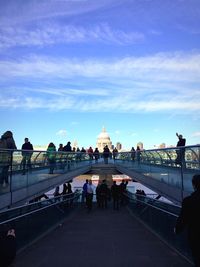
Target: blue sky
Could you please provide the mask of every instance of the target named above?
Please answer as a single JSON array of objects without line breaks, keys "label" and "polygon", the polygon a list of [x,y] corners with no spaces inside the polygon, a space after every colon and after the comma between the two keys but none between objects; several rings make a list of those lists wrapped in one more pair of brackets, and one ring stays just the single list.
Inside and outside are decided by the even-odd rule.
[{"label": "blue sky", "polygon": [[45,145],[52,141],[56,144],[77,140],[80,147],[95,146],[97,136],[104,125],[107,129],[113,143],[121,142],[124,148],[128,149],[142,141],[146,150],[164,142],[168,145],[176,145],[176,132],[183,134],[189,146],[200,142],[200,0],[194,0],[74,0],[0,0],[0,100],[1,134],[7,130],[12,130],[18,147],[20,149],[25,137],[29,137],[33,145]]}]

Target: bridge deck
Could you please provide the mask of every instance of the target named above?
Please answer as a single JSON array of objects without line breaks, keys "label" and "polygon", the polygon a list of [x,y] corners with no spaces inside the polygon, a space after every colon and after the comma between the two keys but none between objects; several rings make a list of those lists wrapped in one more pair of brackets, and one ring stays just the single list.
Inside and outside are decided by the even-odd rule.
[{"label": "bridge deck", "polygon": [[77,267],[127,267],[139,266],[146,267],[153,267],[157,266],[168,267],[172,266],[177,267],[190,267],[191,265],[162,242],[131,215],[126,207],[122,207],[119,211],[113,210],[111,207],[105,210],[102,210],[94,207],[91,213],[87,213],[86,208],[82,207],[75,212],[60,226],[48,235],[25,251],[19,254],[16,259],[15,267],[47,267],[54,266],[58,267],[62,266]]}]

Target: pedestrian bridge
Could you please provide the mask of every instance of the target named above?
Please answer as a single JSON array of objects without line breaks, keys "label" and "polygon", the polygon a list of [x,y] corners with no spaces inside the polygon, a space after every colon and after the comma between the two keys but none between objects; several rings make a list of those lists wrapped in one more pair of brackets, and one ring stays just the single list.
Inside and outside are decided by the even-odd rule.
[{"label": "pedestrian bridge", "polygon": [[[128,175],[133,179],[143,184],[154,191],[159,195],[167,198],[176,204],[180,204],[183,197],[191,193],[192,191],[191,179],[194,174],[200,173],[200,146],[188,146],[183,148],[173,148],[163,149],[143,150],[133,155],[133,152],[123,152],[117,154],[114,161],[111,156],[108,164],[104,164],[103,158],[99,158],[98,163],[90,159],[87,153],[55,152],[55,157],[54,170],[53,174],[49,174],[49,170],[50,166],[48,160],[46,151],[35,151],[31,152],[31,166],[22,166],[22,151],[20,150],[1,150],[0,155],[9,155],[10,161],[9,174],[9,185],[0,185],[0,209],[15,206],[26,202],[33,198],[42,194],[56,187],[56,186],[68,181],[82,174],[91,173],[107,177],[113,174],[120,173]],[[182,150],[184,154],[182,162],[176,163],[176,155]],[[5,164],[2,160],[0,168]],[[30,151],[23,151],[29,155]]]},{"label": "pedestrian bridge", "polygon": [[[46,151],[34,151],[31,157],[31,166],[22,167],[22,150],[2,150],[0,153],[7,153],[10,159],[8,172],[9,178],[9,185],[2,185],[0,189],[1,210],[0,215],[0,227],[5,225],[16,229],[18,242],[18,255],[14,266],[50,266],[54,264],[61,267],[65,261],[69,266],[83,266],[83,259],[87,262],[84,266],[135,266],[175,266],[186,267],[193,266],[185,235],[177,236],[172,232],[181,206],[162,202],[156,199],[126,192],[127,206],[121,206],[119,211],[113,211],[111,202],[108,209],[100,210],[94,205],[91,213],[87,213],[84,204],[80,202],[81,192],[77,191],[70,196],[62,196],[24,205],[25,202],[48,191],[56,186],[68,181],[79,175],[87,173],[98,174],[103,177],[109,178],[112,174],[119,173],[125,174],[138,181],[155,191],[158,195],[166,197],[179,205],[184,196],[192,192],[191,181],[193,174],[200,173],[200,146],[193,146],[184,148],[184,157],[180,163],[176,162],[177,148],[141,151],[134,156],[131,152],[118,153],[115,160],[110,157],[108,164],[104,164],[103,158],[98,159],[98,163],[90,159],[87,153],[71,153],[55,152],[54,174],[49,174],[50,165],[47,159]],[[5,164],[2,160],[1,167]]]}]

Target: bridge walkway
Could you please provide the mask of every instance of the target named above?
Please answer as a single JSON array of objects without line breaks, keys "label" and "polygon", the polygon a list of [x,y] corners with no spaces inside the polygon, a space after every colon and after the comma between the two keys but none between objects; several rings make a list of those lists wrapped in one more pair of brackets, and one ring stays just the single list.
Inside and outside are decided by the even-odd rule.
[{"label": "bridge walkway", "polygon": [[85,207],[81,207],[69,216],[65,221],[49,234],[19,254],[17,256],[14,267],[48,267],[53,266],[60,267],[64,266],[73,267],[131,267],[137,266],[146,267],[191,267],[192,265],[161,241],[130,213],[127,207],[121,207],[119,211],[113,210],[111,206],[107,209],[99,209],[94,205],[93,209],[89,214]]}]

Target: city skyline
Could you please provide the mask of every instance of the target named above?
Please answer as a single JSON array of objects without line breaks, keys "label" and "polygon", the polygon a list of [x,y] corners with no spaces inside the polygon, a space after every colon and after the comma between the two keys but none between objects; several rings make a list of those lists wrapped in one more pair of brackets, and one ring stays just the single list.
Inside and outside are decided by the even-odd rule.
[{"label": "city skyline", "polygon": [[176,131],[186,137],[186,145],[195,145],[200,143],[200,18],[200,2],[196,0],[154,0],[103,0],[99,1],[89,0],[51,0],[35,1],[12,0],[0,2],[0,113],[1,120],[0,135],[7,130],[12,130],[19,150],[27,136],[33,145],[45,145],[51,142],[65,144],[69,141],[78,140],[79,146],[84,147],[95,146],[97,137],[104,125],[114,144],[118,142],[122,143],[124,149],[130,149],[139,142],[143,143],[146,150],[164,143],[168,146],[175,146],[177,142]]}]

